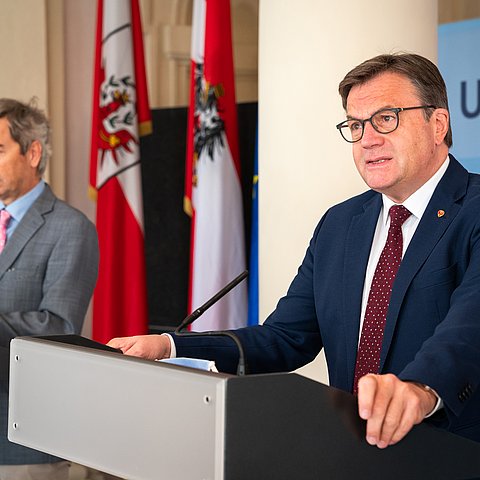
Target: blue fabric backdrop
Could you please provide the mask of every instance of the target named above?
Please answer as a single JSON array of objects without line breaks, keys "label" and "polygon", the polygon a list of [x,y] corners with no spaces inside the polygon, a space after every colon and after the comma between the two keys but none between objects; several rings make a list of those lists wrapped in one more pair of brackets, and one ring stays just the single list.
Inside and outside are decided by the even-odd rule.
[{"label": "blue fabric backdrop", "polygon": [[480,19],[474,19],[465,21],[439,25],[439,67],[447,85],[453,133],[453,147],[451,151],[462,164],[471,172],[480,173]]}]

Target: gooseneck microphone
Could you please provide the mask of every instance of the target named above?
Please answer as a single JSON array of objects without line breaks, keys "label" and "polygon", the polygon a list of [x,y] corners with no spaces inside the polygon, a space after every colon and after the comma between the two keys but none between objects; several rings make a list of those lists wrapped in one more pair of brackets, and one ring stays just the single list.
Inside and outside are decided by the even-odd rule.
[{"label": "gooseneck microphone", "polygon": [[197,332],[181,332],[184,328],[191,324],[213,305],[248,276],[248,271],[244,271],[224,287],[205,303],[182,320],[180,324],[174,331],[175,335],[180,336],[226,336],[232,339],[235,343],[239,352],[239,360],[237,370],[237,375],[241,376],[246,374],[245,357],[243,347],[238,337],[232,331],[219,331]]}]

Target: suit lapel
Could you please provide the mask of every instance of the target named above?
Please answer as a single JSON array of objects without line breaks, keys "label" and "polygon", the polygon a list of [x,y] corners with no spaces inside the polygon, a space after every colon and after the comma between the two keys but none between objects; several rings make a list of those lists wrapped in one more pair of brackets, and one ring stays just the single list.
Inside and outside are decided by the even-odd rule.
[{"label": "suit lapel", "polygon": [[344,261],[344,269],[343,273],[344,283],[343,296],[345,335],[347,358],[347,377],[348,385],[353,385],[354,372],[358,342],[361,307],[365,276],[372,243],[382,203],[381,194],[376,194],[363,205],[363,211],[352,218],[347,236]]},{"label": "suit lapel", "polygon": [[[465,195],[468,181],[468,172],[450,155],[450,164],[444,176],[438,185],[426,209],[404,256],[396,277],[388,310],[380,360],[380,371],[382,371],[387,355],[391,345],[400,309],[408,289],[413,279],[460,210],[461,206],[456,202]],[[446,214],[439,217],[437,212],[442,209]]]},{"label": "suit lapel", "polygon": [[44,215],[51,211],[55,202],[55,198],[48,185],[46,185],[42,193],[32,205],[26,213],[12,235],[8,240],[6,245],[0,256],[0,279],[4,277],[5,272],[9,269],[26,245],[44,223]]}]

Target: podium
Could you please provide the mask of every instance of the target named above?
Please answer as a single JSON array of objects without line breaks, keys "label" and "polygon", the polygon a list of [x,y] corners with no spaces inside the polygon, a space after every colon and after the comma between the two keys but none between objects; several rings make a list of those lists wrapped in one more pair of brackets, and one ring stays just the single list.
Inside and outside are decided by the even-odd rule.
[{"label": "podium", "polygon": [[402,442],[383,451],[365,442],[365,423],[358,417],[355,397],[349,394],[293,373],[245,376],[241,377],[205,372],[160,362],[154,362],[87,347],[66,344],[46,337],[23,337],[12,340],[10,355],[10,403],[8,436],[11,441],[128,479],[205,480],[274,480],[347,479],[472,479],[480,476],[480,444],[424,424],[416,426]]}]

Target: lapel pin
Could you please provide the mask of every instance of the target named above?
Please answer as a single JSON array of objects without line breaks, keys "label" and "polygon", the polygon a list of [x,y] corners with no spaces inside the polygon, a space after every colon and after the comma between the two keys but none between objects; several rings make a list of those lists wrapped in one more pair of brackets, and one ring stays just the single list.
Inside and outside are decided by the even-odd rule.
[{"label": "lapel pin", "polygon": [[444,216],[445,215],[445,211],[443,210],[438,210],[437,215],[438,218],[440,218]]}]

